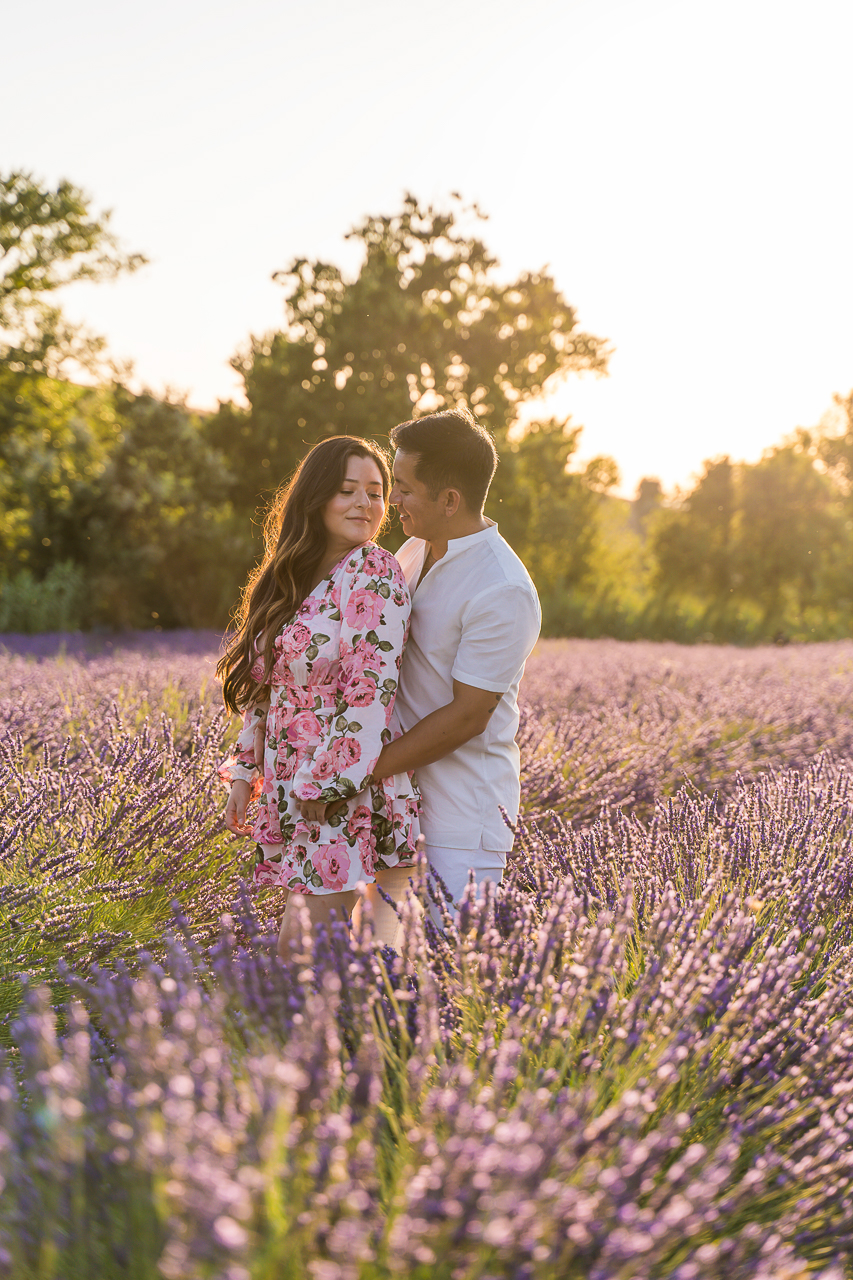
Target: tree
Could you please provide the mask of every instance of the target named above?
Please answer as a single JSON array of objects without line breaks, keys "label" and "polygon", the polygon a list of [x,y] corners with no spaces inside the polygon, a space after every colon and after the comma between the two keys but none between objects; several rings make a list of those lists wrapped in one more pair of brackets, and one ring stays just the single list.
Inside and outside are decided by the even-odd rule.
[{"label": "tree", "polygon": [[836,394],[833,398],[835,409],[829,415],[840,425],[841,430],[830,430],[823,433],[818,442],[818,454],[848,498],[853,504],[853,389],[846,397]]},{"label": "tree", "polygon": [[13,374],[0,368],[0,578],[25,568],[41,578],[56,561],[82,562],[88,554],[85,540],[88,533],[76,509],[87,493],[100,496],[101,479],[120,429],[108,393],[41,376]]},{"label": "tree", "polygon": [[845,539],[839,514],[838,491],[832,477],[819,469],[818,449],[808,432],[800,431],[792,440],[766,451],[759,463],[734,466],[727,457],[706,463],[703,476],[675,509],[663,510],[653,523],[652,545],[656,563],[655,586],[662,595],[692,595],[704,601],[718,617],[737,601],[756,603],[762,611],[762,627],[766,634],[811,607],[832,603],[827,596],[827,568],[844,562],[840,548]]},{"label": "tree", "polygon": [[551,420],[529,423],[522,438],[506,442],[486,506],[486,514],[498,522],[502,534],[524,562],[542,595],[577,586],[589,575],[596,544],[600,494],[619,481],[612,459],[596,458],[583,472],[570,470],[583,428],[571,426],[570,421]]},{"label": "tree", "polygon": [[54,371],[68,358],[84,362],[103,345],[63,319],[60,309],[46,300],[58,289],[77,280],[108,280],[123,272],[135,270],[147,261],[142,254],[124,254],[109,227],[110,213],[92,214],[88,195],[64,179],[53,190],[23,171],[0,174],[0,329],[6,335],[0,343],[0,358],[13,372]]},{"label": "tree", "polygon": [[25,395],[5,396],[0,380],[0,465],[0,582],[26,570],[39,582],[58,566],[73,566],[86,576],[86,620],[114,626],[224,626],[252,560],[253,549],[245,521],[236,522],[225,493],[228,477],[221,458],[206,442],[201,419],[181,404],[133,394],[121,385],[86,387],[32,373],[26,377]]},{"label": "tree", "polygon": [[149,394],[135,395],[119,384],[111,392],[119,432],[95,493],[81,494],[73,512],[75,522],[89,534],[87,568],[97,593],[102,620],[121,626],[148,625],[153,616],[163,626],[224,626],[251,563],[253,550],[247,530],[237,530],[226,492],[228,480],[221,457],[211,449],[205,438],[202,419],[181,403],[161,400]]},{"label": "tree", "polygon": [[631,505],[630,522],[631,528],[643,538],[647,537],[650,522],[663,505],[663,491],[660,480],[656,477],[643,477],[638,484],[635,497]]},{"label": "tree", "polygon": [[650,521],[652,547],[656,562],[655,587],[665,596],[685,592],[700,595],[719,610],[728,606],[733,588],[735,549],[733,544],[735,512],[735,471],[729,457],[704,462],[704,471],[694,489],[685,496],[676,508],[662,511]]},{"label": "tree", "polygon": [[497,262],[477,235],[464,229],[466,220],[482,221],[479,210],[466,210],[456,196],[448,213],[424,207],[408,194],[399,215],[370,217],[348,234],[363,247],[363,262],[356,278],[348,281],[334,265],[299,258],[277,276],[286,286],[285,329],[253,340],[232,362],[243,377],[251,411],[245,419],[226,406],[213,427],[213,440],[226,453],[239,484],[238,500],[250,507],[293,469],[309,444],[335,433],[383,437],[394,424],[420,412],[467,402],[503,443],[521,402],[539,394],[549,378],[585,369],[603,372],[608,354],[605,341],[578,329],[576,315],[546,271],[527,272],[508,285],[497,279]]},{"label": "tree", "polygon": [[740,493],[739,592],[761,604],[767,625],[781,617],[789,596],[799,611],[819,601],[823,567],[841,533],[831,480],[815,468],[814,447],[807,432],[799,432],[796,441],[768,450],[758,464],[744,468]]},{"label": "tree", "polygon": [[817,447],[818,454],[841,495],[841,530],[836,546],[824,567],[823,580],[824,595],[827,606],[837,610],[849,619],[853,616],[853,389],[846,397],[836,394],[833,398],[835,407],[827,417],[829,421],[826,428],[818,434]]}]

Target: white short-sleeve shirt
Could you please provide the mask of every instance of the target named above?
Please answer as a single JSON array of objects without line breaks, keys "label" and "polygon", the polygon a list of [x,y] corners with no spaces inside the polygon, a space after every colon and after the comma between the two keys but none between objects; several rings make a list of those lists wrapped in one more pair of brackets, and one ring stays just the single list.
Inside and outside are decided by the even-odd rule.
[{"label": "white short-sleeve shirt", "polygon": [[410,635],[404,653],[395,710],[402,730],[409,730],[429,713],[453,701],[453,680],[502,695],[485,731],[442,759],[415,771],[423,801],[422,830],[428,846],[508,851],[514,839],[501,815],[501,806],[515,822],[520,803],[519,752],[515,740],[519,720],[517,696],[526,661],[540,632],[541,612],[536,590],[524,566],[492,523],[486,530],[449,541],[447,551],[418,585],[427,550],[426,541],[411,537],[396,554],[413,598]]}]

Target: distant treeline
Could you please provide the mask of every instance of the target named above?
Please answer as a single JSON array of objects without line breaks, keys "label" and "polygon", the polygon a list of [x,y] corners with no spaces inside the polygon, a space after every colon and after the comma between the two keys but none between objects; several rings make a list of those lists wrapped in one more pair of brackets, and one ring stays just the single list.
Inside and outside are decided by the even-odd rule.
[{"label": "distant treeline", "polygon": [[[296,259],[285,273],[285,322],[280,332],[252,338],[232,362],[244,379],[248,409],[225,403],[215,412],[200,415],[181,403],[129,391],[127,375],[105,366],[97,341],[69,327],[48,300],[51,289],[76,278],[103,278],[143,261],[120,253],[105,223],[91,214],[85,197],[68,183],[48,192],[27,174],[0,175],[0,604],[0,631],[140,627],[225,627],[246,574],[261,551],[259,509],[314,441],[341,431],[385,441],[390,427],[416,413],[464,401],[494,433],[501,459],[487,510],[530,569],[540,590],[547,634],[749,641],[849,635],[853,614],[853,399],[836,397],[835,417],[824,430],[798,433],[752,466],[716,458],[691,491],[666,496],[655,479],[643,480],[633,503],[609,496],[619,477],[612,458],[575,465],[581,428],[554,419],[517,427],[520,406],[539,395],[547,378],[583,370],[606,371],[607,343],[578,329],[574,312],[546,273],[525,273],[509,285],[495,282],[495,261],[475,234],[477,211],[424,209],[410,196],[398,216],[370,218],[351,233],[364,248],[359,277],[348,282],[332,265]],[[384,540],[393,549],[402,538],[393,524]],[[80,364],[89,365],[91,385],[80,385]]]}]

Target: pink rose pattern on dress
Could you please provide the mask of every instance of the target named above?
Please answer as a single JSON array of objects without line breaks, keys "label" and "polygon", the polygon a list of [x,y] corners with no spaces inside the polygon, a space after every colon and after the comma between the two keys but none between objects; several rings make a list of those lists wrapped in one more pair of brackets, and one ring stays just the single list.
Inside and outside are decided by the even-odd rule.
[{"label": "pink rose pattern on dress", "polygon": [[286,735],[288,743],[295,747],[298,755],[300,747],[315,746],[321,730],[320,722],[311,710],[303,710],[295,714],[287,727]]},{"label": "pink rose pattern on dress", "polygon": [[362,804],[356,807],[350,816],[346,824],[347,834],[357,838],[360,832],[371,827],[372,815],[371,811],[367,805]]},{"label": "pink rose pattern on dress", "polygon": [[345,696],[346,703],[350,708],[369,706],[372,702],[376,695],[376,684],[366,677],[359,677],[348,684]]},{"label": "pink rose pattern on dress", "polygon": [[254,872],[254,883],[256,886],[265,885],[275,886],[279,884],[280,874],[280,868],[276,862],[268,861],[262,861],[256,864]]},{"label": "pink rose pattern on dress", "polygon": [[378,857],[376,838],[371,829],[361,833],[357,842],[361,866],[367,880],[374,880]]},{"label": "pink rose pattern on dress", "polygon": [[[322,751],[313,758],[311,769],[311,774],[314,782],[322,782],[335,777],[337,770],[337,763],[332,751]],[[301,785],[311,787],[311,781]],[[300,798],[314,798],[302,795],[300,790]]]},{"label": "pink rose pattern on dress", "polygon": [[[375,878],[376,869],[413,863],[419,829],[419,798],[410,777],[402,776],[365,787],[383,744],[392,739],[391,719],[403,649],[409,626],[410,598],[402,571],[391,553],[368,542],[347,555],[305,601],[276,639],[262,770],[254,766],[254,728],[262,712],[247,711],[234,755],[219,768],[224,781],[243,776],[253,781],[258,803],[252,838],[262,845],[281,845],[281,860],[262,860],[255,868],[254,885],[271,885],[309,894],[339,892]],[[325,824],[307,823],[301,818],[292,792],[300,798],[346,803]]]},{"label": "pink rose pattern on dress", "polygon": [[367,632],[372,630],[380,624],[382,616],[383,599],[374,591],[367,589],[360,589],[352,592],[346,605],[344,615],[345,619],[354,629],[358,628]]},{"label": "pink rose pattern on dress", "polygon": [[337,774],[343,774],[349,772],[352,768],[361,758],[361,746],[358,740],[351,736],[345,736],[335,741],[331,751]]},{"label": "pink rose pattern on dress", "polygon": [[286,628],[276,643],[286,660],[290,660],[305,653],[312,641],[312,635],[310,630],[302,621],[298,621]]},{"label": "pink rose pattern on dress", "polygon": [[324,888],[329,892],[340,892],[346,889],[348,880],[351,860],[347,846],[344,842],[322,845],[317,849],[314,858],[314,866],[322,881]]},{"label": "pink rose pattern on dress", "polygon": [[371,576],[382,577],[385,571],[385,564],[382,551],[378,548],[368,548],[363,559],[363,566],[364,572]]}]

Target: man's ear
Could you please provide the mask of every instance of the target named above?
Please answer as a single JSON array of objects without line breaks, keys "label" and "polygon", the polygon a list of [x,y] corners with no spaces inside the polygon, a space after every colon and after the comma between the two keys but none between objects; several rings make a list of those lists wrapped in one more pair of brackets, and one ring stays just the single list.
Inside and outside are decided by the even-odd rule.
[{"label": "man's ear", "polygon": [[463,500],[461,494],[457,489],[449,488],[443,491],[443,505],[444,513],[447,518],[453,517],[459,510]]}]

